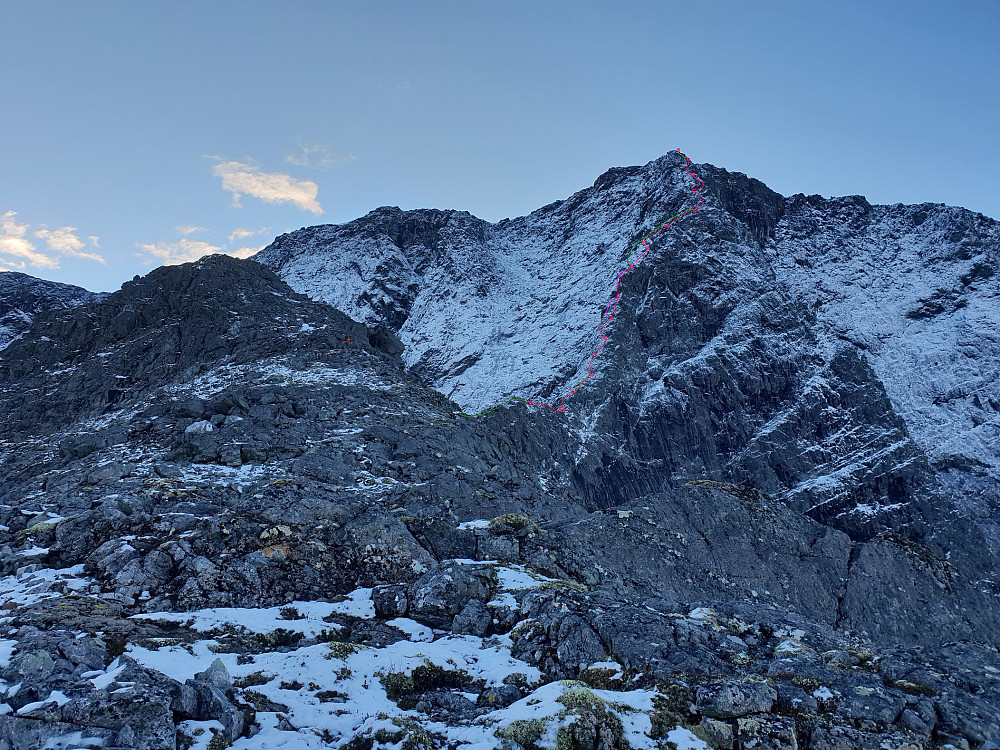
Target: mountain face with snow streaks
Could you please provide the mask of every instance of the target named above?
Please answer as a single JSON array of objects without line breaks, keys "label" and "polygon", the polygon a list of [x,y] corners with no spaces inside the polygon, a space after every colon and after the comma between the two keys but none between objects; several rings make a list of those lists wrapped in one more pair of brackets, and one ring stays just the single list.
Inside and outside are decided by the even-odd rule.
[{"label": "mountain face with snow streaks", "polygon": [[[995,498],[1000,464],[997,269],[1000,224],[979,214],[942,206],[872,206],[862,198],[782,197],[758,181],[708,165],[692,166],[705,185],[705,205],[651,239],[651,252],[622,277],[620,306],[592,376],[569,402],[568,424],[582,438],[580,464],[619,482],[584,482],[598,504],[611,505],[657,486],[700,478],[741,482],[780,497],[796,509],[862,539],[905,526],[926,542],[939,536],[925,521],[955,505],[988,551],[1000,549]],[[406,366],[471,413],[488,408],[510,396],[550,398],[563,395],[586,375],[589,356],[600,344],[598,328],[629,248],[669,217],[697,204],[684,158],[673,152],[642,167],[610,169],[589,188],[523,217],[491,224],[461,212],[383,208],[345,225],[307,228],[280,237],[256,256],[299,291],[336,306],[368,324],[398,332]]]},{"label": "mountain face with snow streaks", "polygon": [[[304,748],[468,750],[728,748],[997,748],[1000,742],[997,437],[997,221],[942,205],[874,206],[859,197],[782,196],[747,177],[670,154],[642,167],[611,169],[587,189],[526,216],[493,224],[459,211],[381,208],[353,222],[283,234],[252,261],[217,255],[138,277],[111,294],[42,308],[0,357],[0,748],[80,747],[153,750]],[[476,418],[462,415],[512,396],[556,400],[583,379],[610,301],[619,294],[607,341],[565,413],[516,400]],[[628,249],[699,200],[688,167],[704,182],[704,204],[649,240],[649,253],[626,270]]]}]

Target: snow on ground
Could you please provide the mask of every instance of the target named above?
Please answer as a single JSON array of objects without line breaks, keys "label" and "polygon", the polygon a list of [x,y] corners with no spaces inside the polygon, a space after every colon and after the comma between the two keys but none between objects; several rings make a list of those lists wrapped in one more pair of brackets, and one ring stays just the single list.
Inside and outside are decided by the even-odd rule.
[{"label": "snow on ground", "polygon": [[[30,570],[36,565],[27,565],[27,569],[16,575],[0,577],[0,607],[8,601],[21,606],[34,604],[45,599],[56,598],[67,593],[88,591],[95,582],[91,579],[82,575],[85,567],[81,564],[68,568]],[[20,553],[42,554],[47,551],[42,547]],[[9,618],[0,618],[1,623]]]},{"label": "snow on ground", "polygon": [[[494,734],[517,721],[540,720],[546,728],[538,747],[555,746],[556,733],[576,717],[573,699],[598,702],[621,720],[625,737],[635,749],[658,747],[649,736],[654,690],[619,691],[591,690],[574,681],[542,683],[541,671],[511,655],[512,641],[508,636],[479,637],[435,630],[405,617],[387,622],[405,635],[403,639],[380,648],[331,640],[339,631],[338,617],[374,618],[371,589],[358,589],[340,602],[294,602],[284,607],[254,609],[212,608],[189,612],[143,614],[138,619],[183,623],[208,637],[187,644],[168,639],[158,648],[155,640],[127,646],[127,656],[182,682],[220,658],[233,677],[239,699],[273,709],[256,711],[260,730],[254,737],[237,739],[232,748],[320,748],[341,744],[363,733],[413,731],[415,725],[443,739],[444,744],[466,750],[495,750],[502,740]],[[450,725],[417,710],[404,710],[388,697],[384,683],[412,674],[414,668],[430,666],[466,673],[466,686],[451,692],[474,703],[482,689],[512,681],[523,686],[521,700],[470,719],[449,719]],[[216,633],[267,633],[280,629],[303,633],[302,647],[247,655],[222,652]],[[501,595],[513,598],[513,592],[540,586],[548,579],[528,572],[523,566],[495,564]],[[203,747],[219,727],[211,722],[187,722],[181,729],[196,740],[194,747]],[[116,660],[105,671],[87,674],[95,683],[110,684],[121,665]],[[677,745],[697,750],[704,747],[696,737],[677,734]],[[596,666],[620,671],[620,664],[608,661]]]},{"label": "snow on ground", "polygon": [[303,369],[294,369],[285,364],[286,356],[272,358],[255,363],[238,365],[230,364],[221,365],[186,382],[163,387],[165,393],[189,393],[203,399],[208,399],[236,383],[251,381],[259,385],[304,386],[352,386],[384,391],[390,390],[398,384],[387,382],[359,368],[345,369],[335,368],[315,362]]}]

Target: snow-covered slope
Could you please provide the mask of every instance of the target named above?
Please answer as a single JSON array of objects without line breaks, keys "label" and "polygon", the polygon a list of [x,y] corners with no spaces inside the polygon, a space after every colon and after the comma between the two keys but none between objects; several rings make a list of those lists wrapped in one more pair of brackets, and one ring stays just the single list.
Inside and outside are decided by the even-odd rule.
[{"label": "snow-covered slope", "polygon": [[963,209],[930,204],[915,206],[871,206],[861,197],[829,200],[796,196],[788,200],[788,209],[768,247],[774,251],[773,266],[778,278],[816,311],[822,340],[828,347],[845,340],[863,350],[914,440],[938,464],[972,463],[1000,478],[1000,284],[996,275],[1000,245],[1000,223]]},{"label": "snow-covered slope", "polygon": [[48,281],[17,272],[0,272],[0,349],[2,349],[28,329],[37,313],[52,309],[63,309],[98,299],[101,295],[76,286]]},{"label": "snow-covered slope", "polygon": [[404,362],[469,411],[482,411],[509,396],[549,396],[586,374],[589,354],[599,346],[602,315],[615,290],[627,248],[665,219],[698,203],[691,190],[699,184],[684,173],[685,158],[672,153],[641,169],[614,170],[601,177],[592,187],[526,216],[492,225],[463,212],[379,209],[348,225],[307,228],[279,238],[254,258],[276,270],[296,290],[338,306],[356,319],[371,324],[386,324],[397,331],[405,346]]}]

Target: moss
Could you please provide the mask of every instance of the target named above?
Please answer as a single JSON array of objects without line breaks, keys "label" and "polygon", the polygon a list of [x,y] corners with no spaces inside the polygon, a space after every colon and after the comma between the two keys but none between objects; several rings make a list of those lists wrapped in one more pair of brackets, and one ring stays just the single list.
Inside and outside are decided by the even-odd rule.
[{"label": "moss", "polygon": [[716,490],[728,493],[742,500],[753,503],[761,500],[761,494],[755,489],[742,486],[730,483],[704,479],[689,481],[682,485],[685,488],[691,490],[705,490],[707,491]]},{"label": "moss", "polygon": [[796,686],[808,691],[814,690],[820,687],[822,684],[818,679],[796,675],[790,678],[790,681]]},{"label": "moss", "polygon": [[327,659],[335,659],[345,660],[352,655],[367,647],[355,643],[339,641],[329,641],[327,645],[329,649],[329,653],[323,656]]},{"label": "moss", "polygon": [[272,700],[264,694],[251,690],[244,690],[240,695],[246,701],[257,711],[264,712],[277,712],[279,711],[286,712],[290,709],[283,704]]},{"label": "moss", "polygon": [[525,635],[531,629],[534,624],[534,622],[530,620],[526,620],[518,623],[512,628],[508,635],[515,641],[516,641]]},{"label": "moss", "polygon": [[401,672],[392,672],[382,675],[380,679],[388,697],[404,710],[412,710],[417,701],[417,696],[431,690],[463,688],[472,682],[471,676],[463,670],[448,670],[429,662],[413,669],[409,675]]},{"label": "moss", "polygon": [[228,737],[221,733],[216,733],[209,742],[207,746],[207,750],[225,750],[230,747],[232,743]]},{"label": "moss", "polygon": [[[556,750],[577,750],[599,746],[608,747],[608,739],[613,750],[630,750],[631,746],[624,738],[624,732],[620,719],[603,706],[585,709],[572,721],[559,728],[556,739]],[[606,737],[610,731],[610,738]]]},{"label": "moss", "polygon": [[606,706],[606,702],[600,698],[591,690],[587,687],[574,686],[564,692],[556,700],[570,710],[594,710],[598,708],[602,708]]},{"label": "moss", "polygon": [[907,694],[915,696],[922,696],[933,697],[941,694],[941,691],[929,686],[906,680],[899,680],[892,683],[892,685]]},{"label": "moss", "polygon": [[655,739],[665,738],[667,733],[677,726],[682,726],[688,722],[690,717],[689,708],[694,701],[694,694],[688,686],[682,683],[675,683],[657,685],[657,694],[653,699],[653,710],[650,714],[651,729],[650,736]]},{"label": "moss", "polygon": [[441,745],[435,739],[433,735],[412,719],[404,718],[393,718],[392,722],[402,730],[405,735],[405,739],[400,747],[400,750],[434,750]]},{"label": "moss", "polygon": [[491,533],[499,535],[507,535],[514,534],[524,529],[538,530],[537,526],[528,516],[518,513],[507,513],[499,516],[493,519],[489,522],[488,529]]},{"label": "moss", "polygon": [[503,678],[503,684],[513,685],[525,690],[529,688],[529,683],[526,674],[519,672],[509,674]]},{"label": "moss", "polygon": [[621,670],[604,667],[599,668],[588,668],[581,671],[580,675],[582,680],[591,688],[610,690],[617,690],[622,689],[624,682]]},{"label": "moss", "polygon": [[257,671],[233,680],[234,687],[242,689],[250,687],[263,685],[271,681],[276,675],[268,675],[261,671]]},{"label": "moss", "polygon": [[282,681],[279,686],[280,689],[293,691],[297,691],[302,689],[304,685],[296,679],[292,681]]},{"label": "moss", "polygon": [[531,719],[527,720],[517,720],[505,727],[495,731],[495,736],[501,739],[508,739],[517,743],[527,750],[535,750],[538,742],[545,730],[546,721],[542,719]]},{"label": "moss", "polygon": [[316,692],[316,697],[321,703],[340,702],[345,702],[347,696],[337,691],[325,690],[327,691],[322,691]]},{"label": "moss", "polygon": [[714,748],[718,747],[712,733],[699,724],[688,724],[683,727],[689,731],[711,747]]},{"label": "moss", "polygon": [[374,743],[374,739],[369,732],[356,736],[341,746],[340,750],[372,750]]},{"label": "moss", "polygon": [[573,591],[579,593],[584,593],[590,590],[584,584],[573,581],[562,579],[551,579],[542,582],[539,588],[548,590],[569,591]]},{"label": "moss", "polygon": [[305,615],[302,615],[294,606],[288,606],[281,608],[279,615],[280,619],[287,620],[298,620],[305,619]]}]

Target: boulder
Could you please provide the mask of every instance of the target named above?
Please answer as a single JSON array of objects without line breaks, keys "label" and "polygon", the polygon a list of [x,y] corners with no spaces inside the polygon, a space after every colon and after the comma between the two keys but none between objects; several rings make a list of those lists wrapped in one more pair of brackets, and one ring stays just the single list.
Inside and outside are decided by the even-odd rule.
[{"label": "boulder", "polygon": [[433,627],[444,628],[450,627],[454,617],[460,613],[471,599],[489,600],[496,585],[496,574],[490,567],[451,563],[447,563],[425,574],[411,585],[408,594],[410,616]]},{"label": "boulder", "polygon": [[727,681],[722,683],[701,687],[696,691],[696,706],[703,715],[719,719],[734,718],[751,714],[766,713],[770,711],[778,697],[775,689],[764,682]]}]

